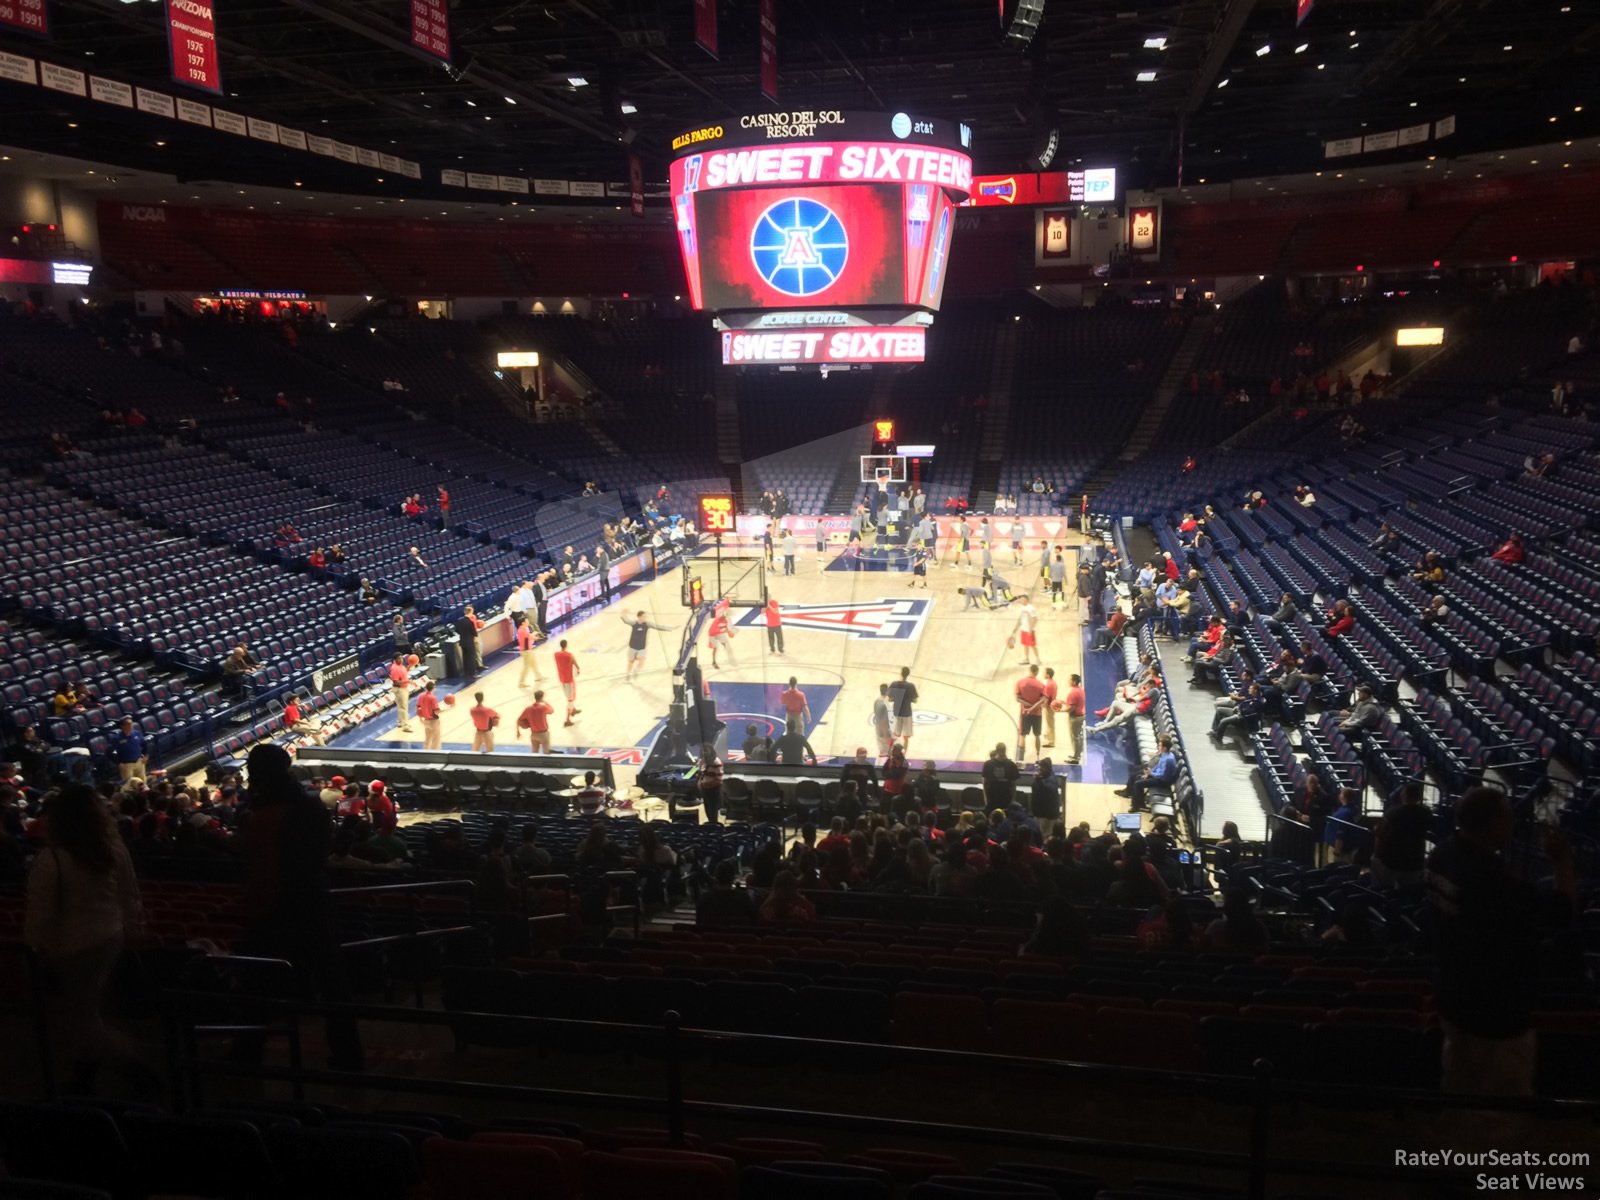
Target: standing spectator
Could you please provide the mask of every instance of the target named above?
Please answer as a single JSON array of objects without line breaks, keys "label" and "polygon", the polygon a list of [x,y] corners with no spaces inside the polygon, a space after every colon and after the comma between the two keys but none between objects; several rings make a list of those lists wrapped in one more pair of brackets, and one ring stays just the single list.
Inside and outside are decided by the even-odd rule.
[{"label": "standing spectator", "polygon": [[1386,813],[1375,830],[1371,872],[1373,882],[1377,887],[1387,890],[1413,891],[1421,886],[1426,862],[1426,844],[1433,816],[1424,801],[1424,788],[1419,781],[1403,786],[1398,804]]},{"label": "standing spectator", "polygon": [[463,615],[456,623],[455,628],[461,643],[463,666],[469,681],[485,668],[481,645],[480,635],[485,623],[478,616],[473,605],[469,604],[464,607]]},{"label": "standing spectator", "polygon": [[582,712],[576,706],[577,679],[580,672],[580,667],[575,657],[568,648],[568,640],[562,639],[554,659],[558,678],[567,702],[567,708],[564,727],[569,727],[574,724],[574,717]]},{"label": "standing spectator", "polygon": [[817,760],[815,753],[804,735],[799,716],[788,718],[784,732],[776,742],[777,761],[785,765],[803,766],[807,761],[814,766]]},{"label": "standing spectator", "polygon": [[[764,617],[767,633],[769,651],[782,655],[785,651],[780,602],[776,597],[769,594],[764,610]],[[793,556],[791,552],[792,547],[787,546],[793,539],[793,534],[785,534],[786,548],[785,552],[786,574],[793,574]]]},{"label": "standing spectator", "polygon": [[991,752],[981,770],[982,783],[986,806],[991,810],[1008,808],[1014,794],[1014,786],[1021,773],[1014,762],[1006,756],[1004,743],[998,743]]},{"label": "standing spectator", "polygon": [[517,720],[517,728],[529,730],[532,754],[550,753],[549,717],[554,713],[554,707],[544,701],[544,690],[536,690],[532,701],[524,710]]},{"label": "standing spectator", "polygon": [[596,545],[594,555],[593,566],[598,575],[600,587],[599,596],[602,604],[609,603],[613,592],[613,586],[610,575],[611,557],[605,545],[601,543]]},{"label": "standing spectator", "polygon": [[719,824],[724,772],[724,765],[717,755],[714,744],[705,743],[702,748],[698,776],[698,785],[707,823]]},{"label": "standing spectator", "polygon": [[498,712],[484,703],[484,692],[474,692],[474,706],[468,711],[474,730],[471,748],[474,752],[481,751],[491,753],[495,751],[494,730],[500,721]]},{"label": "standing spectator", "polygon": [[793,529],[785,528],[781,540],[781,548],[783,559],[783,575],[792,577],[795,573],[797,542]]},{"label": "standing spectator", "polygon": [[1554,890],[1545,893],[1511,875],[1502,855],[1514,839],[1515,821],[1509,798],[1498,789],[1481,785],[1468,789],[1456,807],[1456,838],[1432,852],[1425,869],[1428,903],[1437,920],[1437,1004],[1443,1030],[1443,1088],[1448,1091],[1496,1095],[1532,1095],[1537,1052],[1531,1012],[1543,978],[1541,944],[1546,935],[1571,924],[1577,884],[1570,847],[1559,835],[1548,835],[1544,847],[1552,869]]},{"label": "standing spectator", "polygon": [[449,492],[443,484],[438,484],[437,489],[437,505],[439,513],[439,529],[443,531],[449,528],[451,513],[451,497]]},{"label": "standing spectator", "polygon": [[142,781],[146,779],[148,755],[144,733],[136,725],[131,717],[124,717],[110,739],[111,754],[118,766],[120,778],[125,782],[136,779]]},{"label": "standing spectator", "polygon": [[[107,811],[94,789],[84,784],[68,784],[46,802],[46,847],[36,858],[28,876],[23,937],[44,968],[50,1013],[49,1030],[58,1058],[70,1065],[68,1092],[78,1094],[92,1093],[94,1077],[107,1057],[135,1063],[131,1044],[105,1024],[102,1011],[105,995],[127,939],[140,934],[141,918],[138,887],[129,855]],[[138,1072],[142,1079],[150,1074],[146,1067]]]},{"label": "standing spectator", "polygon": [[396,612],[392,619],[392,627],[393,649],[396,656],[402,658],[412,652],[413,642],[402,613]]},{"label": "standing spectator", "polygon": [[397,716],[397,727],[400,732],[411,732],[409,705],[409,697],[411,689],[411,678],[403,655],[395,654],[389,670],[389,676],[392,686],[392,694]]},{"label": "standing spectator", "polygon": [[416,715],[421,721],[423,729],[425,750],[438,750],[442,748],[442,738],[440,724],[440,702],[435,692],[436,682],[429,677],[424,683],[422,691],[416,703]]},{"label": "standing spectator", "polygon": [[[327,869],[332,829],[325,810],[315,798],[307,794],[291,774],[291,759],[280,746],[258,743],[247,756],[249,821],[243,832],[246,869],[242,906],[247,917],[236,951],[244,955],[287,959],[294,967],[302,993],[330,1002],[345,1002],[351,997],[335,932]],[[364,1069],[364,1057],[354,1020],[330,1016],[326,1025],[331,1069],[358,1072]]]}]

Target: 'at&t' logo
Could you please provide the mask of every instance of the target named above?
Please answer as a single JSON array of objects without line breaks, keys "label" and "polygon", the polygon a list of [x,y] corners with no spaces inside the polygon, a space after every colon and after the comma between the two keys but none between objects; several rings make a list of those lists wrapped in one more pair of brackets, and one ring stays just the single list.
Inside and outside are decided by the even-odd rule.
[{"label": "'at&t' logo", "polygon": [[849,243],[844,225],[833,211],[819,201],[804,197],[791,197],[771,205],[758,218],[752,231],[750,245],[753,264],[761,278],[775,290],[793,297],[810,297],[826,290],[838,280],[848,259]]}]

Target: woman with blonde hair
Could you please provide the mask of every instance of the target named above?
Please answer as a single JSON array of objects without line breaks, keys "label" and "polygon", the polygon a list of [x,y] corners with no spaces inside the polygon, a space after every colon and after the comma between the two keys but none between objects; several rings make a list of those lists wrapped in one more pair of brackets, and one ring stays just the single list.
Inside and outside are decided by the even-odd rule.
[{"label": "woman with blonde hair", "polygon": [[138,888],[132,863],[106,807],[90,786],[72,783],[46,802],[47,846],[37,857],[28,876],[24,936],[44,969],[50,1001],[50,1027],[62,1056],[71,1066],[68,1091],[87,1092],[103,1060],[113,1057],[135,1065],[131,1043],[104,1023],[102,1008],[107,988],[128,939],[138,936],[142,923]]}]

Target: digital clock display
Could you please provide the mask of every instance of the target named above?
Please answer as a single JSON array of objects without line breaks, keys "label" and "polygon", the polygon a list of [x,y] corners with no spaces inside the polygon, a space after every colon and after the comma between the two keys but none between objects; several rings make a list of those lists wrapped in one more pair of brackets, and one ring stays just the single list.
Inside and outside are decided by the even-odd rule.
[{"label": "digital clock display", "polygon": [[736,510],[732,494],[710,494],[699,496],[699,524],[701,533],[713,535],[732,533],[736,531]]}]

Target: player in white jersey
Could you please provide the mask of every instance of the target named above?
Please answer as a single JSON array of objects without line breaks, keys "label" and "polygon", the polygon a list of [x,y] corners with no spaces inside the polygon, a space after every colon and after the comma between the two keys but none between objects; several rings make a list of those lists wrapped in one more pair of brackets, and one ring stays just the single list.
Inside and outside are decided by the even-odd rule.
[{"label": "player in white jersey", "polygon": [[1042,665],[1042,661],[1037,644],[1038,611],[1032,606],[1028,593],[1024,592],[1019,597],[1018,621],[1014,632],[1020,640],[1024,656],[1023,666],[1030,662]]}]

